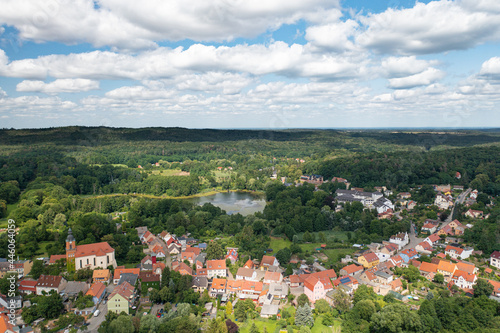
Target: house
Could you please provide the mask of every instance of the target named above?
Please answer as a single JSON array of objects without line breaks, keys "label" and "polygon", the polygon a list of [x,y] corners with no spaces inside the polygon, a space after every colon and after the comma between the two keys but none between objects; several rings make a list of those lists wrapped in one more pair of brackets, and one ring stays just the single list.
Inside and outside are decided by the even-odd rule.
[{"label": "house", "polygon": [[260,316],[263,318],[269,318],[278,314],[279,310],[279,305],[275,304],[266,304],[262,306]]},{"label": "house", "polygon": [[453,198],[449,195],[445,195],[440,192],[438,192],[434,201],[434,205],[436,205],[439,209],[444,210],[446,210],[453,206]]},{"label": "house", "polygon": [[400,278],[396,279],[395,279],[390,283],[391,289],[392,291],[397,292],[401,292],[403,290],[403,286],[402,282]]},{"label": "house", "polygon": [[421,233],[432,234],[437,230],[437,225],[435,225],[431,223],[425,223],[421,229]]},{"label": "house", "polygon": [[9,333],[15,333],[19,332],[19,330],[13,326],[7,314],[3,313],[1,314],[0,315],[0,332]]},{"label": "house", "polygon": [[406,264],[403,258],[403,257],[398,254],[390,258],[389,261],[391,261],[394,266],[402,267],[400,266],[406,266]]},{"label": "house", "polygon": [[450,256],[451,258],[456,259],[461,258],[459,259],[464,259],[468,258],[472,254],[473,250],[472,248],[466,248],[464,249],[448,245],[445,250],[445,254]]},{"label": "house", "polygon": [[217,277],[225,277],[227,276],[226,263],[224,259],[220,259],[222,260],[208,260],[207,263],[207,274],[208,278]]},{"label": "house", "polygon": [[215,297],[219,295],[222,295],[226,293],[226,279],[216,278],[214,278],[211,285],[209,293],[211,297]]},{"label": "house", "polygon": [[107,242],[103,242],[91,244],[80,245],[76,246],[75,238],[73,237],[71,228],[70,227],[66,241],[66,262],[69,270],[74,269],[76,270],[88,268],[92,270],[96,268],[100,268],[105,269],[109,266],[116,268],[115,251]]},{"label": "house", "polygon": [[497,268],[498,269],[500,269],[500,251],[494,251],[490,256],[490,265]]},{"label": "house", "polygon": [[400,255],[409,258],[404,262],[409,262],[410,260],[419,258],[419,254],[418,253],[415,249],[411,248],[410,249],[406,249],[400,252]]},{"label": "house", "polygon": [[227,259],[231,259],[230,260],[233,265],[238,259],[238,249],[236,248],[228,248],[227,251],[227,253],[225,257],[226,261]]},{"label": "house", "polygon": [[240,293],[242,289],[243,283],[245,281],[241,280],[228,280],[226,286],[226,294],[229,295],[235,295]]},{"label": "house", "polygon": [[148,243],[154,239],[155,237],[150,231],[146,231],[140,239],[143,243]]},{"label": "house", "polygon": [[205,268],[201,268],[196,270],[196,276],[199,276],[208,277],[207,269]]},{"label": "house", "polygon": [[181,252],[180,256],[180,260],[183,261],[187,260],[191,265],[195,263],[194,262],[196,255],[194,252]]},{"label": "house", "polygon": [[487,280],[494,288],[492,294],[494,296],[500,297],[500,282],[492,280]]},{"label": "house", "polygon": [[437,232],[438,235],[442,235],[455,236],[463,235],[465,228],[458,220],[453,220],[447,224],[441,229]]},{"label": "house", "polygon": [[460,261],[456,263],[457,269],[471,274],[476,274],[478,270],[478,268],[472,263],[471,263],[464,261]]},{"label": "house", "polygon": [[371,252],[368,252],[362,255],[363,256],[358,257],[358,262],[364,266],[362,267],[369,268],[370,268],[379,264],[380,261],[378,257],[375,253]]},{"label": "house", "polygon": [[376,270],[377,269],[373,268],[371,269],[366,270],[360,275],[360,279],[368,283],[376,283],[377,281],[377,276],[374,274]]},{"label": "house", "polygon": [[272,297],[273,299],[277,300],[284,299],[287,297],[289,290],[288,285],[284,283],[271,283],[269,286],[269,293]]},{"label": "house", "polygon": [[446,283],[450,282],[453,275],[456,269],[456,265],[452,263],[445,260],[440,260],[438,265],[437,268],[437,273],[439,273],[443,275]]},{"label": "house", "polygon": [[175,243],[170,243],[172,244],[168,245],[168,252],[171,256],[180,254],[181,250],[181,246],[179,244]]},{"label": "house", "polygon": [[291,289],[292,288],[302,287],[304,284],[304,282],[308,275],[304,274],[300,274],[302,275],[290,275],[288,279]]},{"label": "house", "polygon": [[66,254],[62,254],[64,255],[51,255],[49,261],[49,265],[51,265],[55,264],[60,260],[66,260]]},{"label": "house", "polygon": [[248,259],[244,265],[244,266],[242,267],[247,268],[253,269],[255,266],[252,260]]},{"label": "house", "polygon": [[152,288],[159,290],[160,288],[160,275],[155,274],[151,271],[142,271],[139,273],[140,287],[143,290],[147,289]]},{"label": "house", "polygon": [[405,232],[406,233],[401,233],[394,235],[390,237],[389,242],[396,244],[398,246],[398,250],[400,250],[409,243],[409,238],[407,233]]},{"label": "house", "polygon": [[245,280],[256,281],[257,277],[257,272],[254,270],[249,268],[241,267],[240,267],[237,272],[236,276],[236,280]]},{"label": "house", "polygon": [[73,281],[68,281],[65,287],[62,291],[62,294],[71,297],[77,296],[81,291],[84,295],[89,289],[89,284],[85,282]]},{"label": "house", "polygon": [[477,189],[473,190],[470,194],[470,198],[477,199],[478,194],[478,190]]},{"label": "house", "polygon": [[433,263],[423,262],[422,262],[419,267],[420,274],[426,278],[428,280],[432,281],[434,277],[437,272],[438,265]]},{"label": "house", "polygon": [[91,295],[94,303],[96,305],[101,302],[106,292],[106,287],[104,283],[98,282],[96,282],[91,285],[89,289],[86,293],[85,295]]},{"label": "house", "polygon": [[166,252],[160,244],[155,244],[151,249],[151,253],[157,257],[160,258],[162,258],[166,257]]},{"label": "house", "polygon": [[376,270],[373,274],[377,277],[377,281],[382,284],[386,285],[390,284],[393,280],[393,273],[389,270]]},{"label": "house", "polygon": [[471,218],[482,218],[483,216],[483,211],[477,210],[475,210],[469,209],[464,215]]},{"label": "house", "polygon": [[363,268],[364,267],[353,264],[352,264],[342,268],[339,273],[342,276],[354,276],[355,274],[363,271]]},{"label": "house", "polygon": [[407,192],[401,192],[396,196],[400,199],[407,199],[411,198],[411,193]]},{"label": "house", "polygon": [[281,283],[283,279],[283,277],[281,273],[280,272],[276,272],[266,271],[263,282],[266,284],[277,283]]},{"label": "house", "polygon": [[135,287],[138,280],[139,275],[131,273],[122,273],[118,282],[117,285],[120,285],[124,283],[124,282],[128,282],[131,285]]},{"label": "house", "polygon": [[153,264],[152,269],[154,273],[160,275],[161,278],[163,271],[166,267],[164,263],[162,262],[158,262]]},{"label": "house", "polygon": [[19,285],[18,288],[19,292],[20,292],[27,295],[36,294],[36,289],[37,281],[35,280],[28,280],[22,279],[24,280],[19,281]]},{"label": "house", "polygon": [[361,189],[345,190],[339,189],[335,191],[336,195],[336,199],[338,203],[351,203],[356,201],[362,203],[365,208],[372,209],[376,209],[378,214],[383,213],[390,209],[394,210],[394,204],[388,199],[384,197],[382,193],[378,192],[365,192]]},{"label": "house", "polygon": [[122,274],[126,273],[130,273],[138,276],[140,272],[140,268],[124,268],[124,266],[120,266],[115,269],[113,278],[113,282],[115,285],[118,284]]},{"label": "house", "polygon": [[421,241],[415,248],[415,250],[420,253],[426,254],[427,255],[432,253],[433,249],[433,247],[428,242],[424,241]]},{"label": "house", "polygon": [[52,291],[59,293],[65,288],[67,284],[67,280],[60,276],[44,275],[40,275],[37,281],[36,288],[36,294],[39,295],[48,294]]},{"label": "house", "polygon": [[389,242],[388,244],[381,248],[379,252],[382,253],[392,256],[396,254],[399,249],[398,245]]},{"label": "house", "polygon": [[477,280],[477,276],[475,274],[471,274],[460,270],[456,270],[453,274],[452,279],[451,279],[455,285],[462,289],[472,289]]},{"label": "house", "polygon": [[194,276],[192,282],[192,287],[195,292],[197,292],[201,293],[208,289],[208,280],[206,277],[200,276]]},{"label": "house", "polygon": [[127,282],[124,282],[116,287],[110,295],[107,304],[108,312],[113,312],[117,314],[124,312],[128,315],[129,313],[129,309],[132,305],[135,297],[135,290],[133,286]]},{"label": "house", "polygon": [[424,241],[428,243],[433,246],[434,245],[436,245],[441,239],[439,235],[435,233],[425,238]]},{"label": "house", "polygon": [[193,271],[192,268],[183,262],[176,262],[172,263],[172,269],[177,272],[178,272],[182,275],[193,275]]},{"label": "house", "polygon": [[311,303],[315,303],[318,299],[322,299],[325,298],[326,293],[324,285],[320,281],[316,276],[310,275],[304,282],[304,292],[308,297]]},{"label": "house", "polygon": [[195,255],[196,257],[200,255],[201,251],[201,248],[197,247],[189,246],[189,245],[185,248],[184,252],[191,252],[195,253]]},{"label": "house", "polygon": [[263,270],[267,270],[272,266],[279,266],[279,262],[278,261],[274,256],[270,256],[264,255],[262,258],[260,265],[260,269]]},{"label": "house", "polygon": [[107,269],[102,269],[104,270],[94,270],[93,273],[93,281],[94,283],[99,282],[105,283],[110,281],[111,279],[111,271]]},{"label": "house", "polygon": [[235,282],[240,282],[241,284],[240,290],[238,291],[237,295],[240,299],[244,299],[248,298],[254,300],[254,301],[258,300],[261,294],[263,293],[264,285],[262,282],[248,281],[237,281]]},{"label": "house", "polygon": [[350,276],[346,276],[344,277],[340,277],[332,282],[332,284],[337,288],[341,286],[346,288],[343,289],[350,294],[357,289],[358,285],[359,285],[358,280]]},{"label": "house", "polygon": [[139,237],[141,241],[144,235],[148,230],[147,226],[142,226],[144,227],[136,227],[137,233],[138,231],[138,235]]},{"label": "house", "polygon": [[141,261],[141,270],[151,270],[152,268],[153,260],[151,256],[150,255],[146,255]]}]

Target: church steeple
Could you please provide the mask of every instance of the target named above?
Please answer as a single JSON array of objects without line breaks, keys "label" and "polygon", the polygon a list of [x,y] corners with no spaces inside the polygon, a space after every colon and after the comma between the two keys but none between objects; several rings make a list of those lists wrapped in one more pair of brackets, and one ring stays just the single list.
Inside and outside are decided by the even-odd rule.
[{"label": "church steeple", "polygon": [[75,262],[76,246],[76,242],[74,236],[73,236],[71,228],[69,228],[68,233],[68,235],[66,239],[66,259],[68,271],[71,271],[75,269]]}]

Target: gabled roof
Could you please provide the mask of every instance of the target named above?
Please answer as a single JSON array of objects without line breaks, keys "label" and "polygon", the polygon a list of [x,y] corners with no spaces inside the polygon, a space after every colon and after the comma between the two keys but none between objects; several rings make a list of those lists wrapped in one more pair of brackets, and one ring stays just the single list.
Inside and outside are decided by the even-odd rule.
[{"label": "gabled roof", "polygon": [[422,229],[426,229],[428,230],[432,229],[436,227],[434,224],[430,223],[427,223],[423,225]]},{"label": "gabled roof", "polygon": [[115,287],[115,288],[109,297],[110,299],[114,297],[114,296],[118,294],[119,295],[127,300],[130,300],[130,297],[133,295],[134,291],[134,287],[129,283],[125,281],[121,284]]},{"label": "gabled roof", "polygon": [[346,266],[341,269],[343,270],[349,275],[363,270],[363,268],[364,267],[360,266],[354,264],[353,264]]},{"label": "gabled roof", "polygon": [[199,276],[207,276],[207,269],[205,268],[200,268],[196,270],[196,275]]},{"label": "gabled roof", "polygon": [[402,282],[400,278],[394,280],[390,283],[392,288],[392,289],[396,289],[402,287]]},{"label": "gabled roof", "polygon": [[106,269],[102,269],[100,270],[94,270],[93,273],[93,279],[100,278],[109,278],[110,274],[110,270]]},{"label": "gabled roof", "polygon": [[128,273],[139,275],[140,272],[140,268],[116,268],[114,272],[114,279],[117,280],[120,278],[121,274]]},{"label": "gabled roof", "polygon": [[58,260],[65,259],[66,259],[66,255],[51,255],[50,257],[49,264],[55,264]]},{"label": "gabled roof", "polygon": [[393,243],[390,243],[386,245],[385,248],[390,252],[392,252],[398,250],[398,246]]},{"label": "gabled roof", "polygon": [[253,268],[254,266],[254,262],[253,264],[252,260],[248,259],[244,266],[242,267],[249,268]]},{"label": "gabled roof", "polygon": [[182,275],[192,275],[193,273],[192,268],[187,265],[183,262],[181,262],[176,266],[178,267],[175,267],[174,271],[178,272]]},{"label": "gabled roof", "polygon": [[195,247],[187,246],[184,252],[184,253],[191,252],[192,252],[197,256],[201,253],[201,249],[197,247]]},{"label": "gabled roof", "polygon": [[422,262],[419,268],[419,269],[421,272],[430,273],[436,273],[437,271],[438,265],[431,263],[426,262]]},{"label": "gabled roof", "polygon": [[441,260],[438,265],[437,269],[442,271],[449,272],[450,274],[454,272],[456,269],[456,265],[450,262],[443,260]]},{"label": "gabled roof", "polygon": [[406,249],[402,251],[401,252],[401,253],[406,255],[410,258],[414,257],[414,256],[418,255],[417,251],[413,248],[409,248],[411,249]]},{"label": "gabled roof", "polygon": [[500,261],[500,251],[495,251],[490,255],[490,259],[491,258],[499,259]]},{"label": "gabled roof", "polygon": [[372,252],[368,252],[364,254],[363,255],[363,256],[368,263],[370,263],[379,260],[378,256],[374,253]]},{"label": "gabled roof", "polygon": [[279,282],[281,275],[281,273],[277,272],[266,271],[264,278],[264,280],[269,280],[275,282]]},{"label": "gabled roof", "polygon": [[328,270],[317,272],[311,274],[321,279],[333,279],[337,278],[337,276],[336,272],[332,269]]},{"label": "gabled roof", "polygon": [[262,266],[266,265],[269,266],[273,265],[276,258],[274,256],[270,256],[264,255],[262,258],[260,265]]},{"label": "gabled roof", "polygon": [[445,248],[445,252],[455,252],[459,254],[460,255],[462,254],[463,250],[464,249],[456,247],[449,245]]},{"label": "gabled roof", "polygon": [[318,278],[310,274],[304,282],[304,287],[312,291],[314,291],[315,286],[320,282]]},{"label": "gabled roof", "polygon": [[75,258],[90,256],[94,255],[99,256],[103,256],[107,254],[108,253],[114,253],[114,249],[106,242],[102,242],[98,243],[82,245],[77,245],[76,250]]},{"label": "gabled roof", "polygon": [[467,272],[459,270],[456,270],[453,274],[453,279],[458,279],[461,277],[468,282],[473,283],[475,282],[476,278],[477,278],[475,274],[471,274]]},{"label": "gabled roof", "polygon": [[441,239],[439,235],[436,233],[434,233],[427,237],[432,243],[436,243],[435,242],[440,240]]},{"label": "gabled roof", "polygon": [[141,261],[142,265],[143,264],[148,261],[152,261],[152,257],[150,255],[146,255]]},{"label": "gabled roof", "polygon": [[41,274],[37,281],[37,287],[54,288],[58,288],[63,278],[62,276],[42,275]]},{"label": "gabled roof", "polygon": [[195,276],[192,281],[192,285],[196,287],[202,287],[207,288],[208,286],[208,281],[207,277],[201,276]]},{"label": "gabled roof", "polygon": [[89,289],[85,295],[89,295],[97,297],[99,300],[104,292],[105,292],[106,286],[105,284],[100,282],[96,282],[91,285]]},{"label": "gabled roof", "polygon": [[208,270],[219,270],[226,269],[226,263],[224,259],[220,259],[222,260],[208,260],[206,264]]},{"label": "gabled roof", "polygon": [[155,274],[151,271],[141,271],[139,275],[139,279],[143,282],[159,282],[160,280],[160,275]]},{"label": "gabled roof", "polygon": [[427,250],[432,251],[432,247],[428,242],[424,241],[420,242],[417,246],[421,246],[424,250]]},{"label": "gabled roof", "polygon": [[249,268],[241,267],[238,270],[236,275],[239,276],[248,277],[252,277],[254,273],[254,270]]},{"label": "gabled roof", "polygon": [[221,290],[226,288],[226,279],[224,279],[214,278],[212,282],[212,287],[210,288],[214,289]]}]

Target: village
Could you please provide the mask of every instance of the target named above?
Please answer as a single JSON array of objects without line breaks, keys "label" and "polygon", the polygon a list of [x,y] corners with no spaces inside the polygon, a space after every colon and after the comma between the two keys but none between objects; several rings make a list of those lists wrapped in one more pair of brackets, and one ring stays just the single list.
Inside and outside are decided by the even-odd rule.
[{"label": "village", "polygon": [[[444,289],[469,296],[474,296],[474,286],[480,281],[485,281],[493,286],[491,297],[500,301],[500,251],[494,251],[489,258],[481,259],[482,252],[463,244],[462,238],[466,229],[473,227],[471,223],[463,224],[452,215],[455,203],[472,206],[479,195],[477,190],[458,188],[444,185],[433,187],[436,193],[434,203],[440,211],[452,209],[445,219],[427,219],[418,225],[412,223],[410,230],[393,235],[380,243],[362,244],[351,244],[352,253],[344,256],[337,271],[325,266],[320,253],[327,249],[327,244],[318,244],[317,258],[311,263],[292,256],[288,262],[279,262],[271,249],[260,258],[241,256],[237,247],[218,248],[218,238],[202,242],[188,235],[176,235],[166,230],[155,235],[145,227],[135,228],[144,247],[144,258],[134,267],[117,266],[114,249],[106,242],[77,246],[70,228],[66,242],[66,255],[54,255],[44,260],[44,265],[66,265],[68,270],[92,270],[92,278],[86,281],[67,281],[63,276],[41,275],[36,280],[29,278],[33,260],[17,261],[14,265],[19,278],[18,287],[21,296],[11,297],[0,295],[1,326],[8,332],[31,332],[43,317],[29,325],[24,324],[20,314],[30,307],[29,295],[49,295],[55,292],[63,297],[65,310],[87,318],[83,327],[94,331],[104,321],[107,313],[138,315],[152,314],[160,318],[170,310],[158,302],[155,292],[161,289],[163,273],[172,271],[189,277],[190,287],[194,292],[207,296],[210,301],[204,304],[203,319],[208,320],[216,318],[222,309],[233,308],[239,302],[250,300],[261,318],[268,320],[281,319],[286,309],[306,300],[314,310],[316,302],[325,302],[334,309],[342,295],[351,299],[360,286],[367,287],[382,298],[391,297],[418,310],[420,302],[437,289]],[[409,192],[394,193],[383,186],[372,192],[365,192],[362,188],[340,189],[336,191],[336,209],[341,210],[345,203],[361,202],[366,209],[376,209],[380,219],[400,219],[417,205]],[[460,218],[471,222],[487,218],[482,211],[469,209]],[[17,330],[9,323],[7,315],[13,303],[18,323]],[[302,181],[319,185],[324,181],[318,175],[301,177]],[[0,277],[12,270],[7,261],[0,262]],[[348,183],[345,179],[334,177],[333,182]],[[83,306],[78,302],[84,295],[88,302]],[[210,247],[217,248],[215,257]],[[394,204],[388,197],[395,198]]]}]

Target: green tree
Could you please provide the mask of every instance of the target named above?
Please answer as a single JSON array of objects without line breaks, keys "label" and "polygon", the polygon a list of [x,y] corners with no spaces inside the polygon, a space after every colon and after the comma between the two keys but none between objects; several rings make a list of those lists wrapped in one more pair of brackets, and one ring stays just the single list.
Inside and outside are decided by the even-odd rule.
[{"label": "green tree", "polygon": [[473,287],[474,293],[474,297],[486,296],[486,297],[490,296],[493,292],[494,288],[493,285],[486,280],[482,279],[478,279],[476,283]]},{"label": "green tree", "polygon": [[422,326],[420,318],[417,313],[410,311],[408,307],[399,303],[391,304],[386,306],[379,312],[375,313],[371,316],[371,320],[373,327],[373,332],[381,333],[414,332],[419,332]]},{"label": "green tree", "polygon": [[282,267],[288,264],[290,260],[292,254],[289,248],[285,247],[285,248],[279,250],[276,254],[276,258]]},{"label": "green tree", "polygon": [[298,307],[295,316],[295,324],[299,326],[307,326],[312,327],[314,324],[314,320],[311,308],[308,304],[304,304],[306,305],[300,306]]},{"label": "green tree", "polygon": [[132,322],[132,317],[131,317],[127,315],[119,315],[118,318],[114,319],[109,325],[108,330],[107,332],[114,333],[134,333],[135,329]]},{"label": "green tree", "polygon": [[227,316],[230,316],[232,314],[233,308],[231,301],[228,301],[226,305],[226,312]]},{"label": "green tree", "polygon": [[140,320],[140,333],[153,333],[158,331],[160,324],[161,324],[159,319],[154,315],[145,315],[147,316],[142,316]]},{"label": "green tree", "polygon": [[219,259],[223,258],[225,253],[222,247],[219,243],[215,241],[210,241],[212,242],[208,242],[207,249],[207,260]]},{"label": "green tree", "polygon": [[32,268],[30,272],[30,276],[31,275],[33,279],[38,279],[44,272],[45,268],[42,260],[34,260]]},{"label": "green tree", "polygon": [[438,273],[434,276],[433,280],[435,283],[442,284],[444,283],[444,276],[442,274]]},{"label": "green tree", "polygon": [[319,299],[319,300],[315,302],[315,311],[320,314],[326,313],[330,311],[331,309],[331,307],[326,300],[322,299]]},{"label": "green tree", "polygon": [[218,317],[218,318],[211,320],[206,330],[206,332],[211,333],[227,333],[228,331],[226,324],[221,317]]},{"label": "green tree", "polygon": [[371,288],[366,285],[362,284],[357,289],[354,294],[353,300],[353,304],[355,304],[362,300],[367,300],[365,299],[374,300],[376,299],[376,295],[372,288]]},{"label": "green tree", "polygon": [[347,312],[350,309],[351,305],[351,301],[350,297],[344,290],[339,288],[334,291],[333,294],[334,307],[339,311],[343,313]]},{"label": "green tree", "polygon": [[305,305],[309,305],[310,303],[309,299],[306,294],[302,294],[298,296],[297,301],[297,306],[300,307]]},{"label": "green tree", "polygon": [[313,240],[312,235],[308,232],[310,231],[306,231],[303,236],[303,241],[306,242],[312,242]]}]

